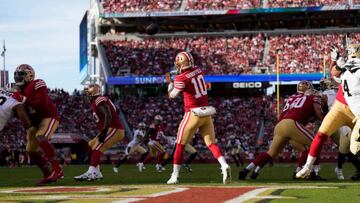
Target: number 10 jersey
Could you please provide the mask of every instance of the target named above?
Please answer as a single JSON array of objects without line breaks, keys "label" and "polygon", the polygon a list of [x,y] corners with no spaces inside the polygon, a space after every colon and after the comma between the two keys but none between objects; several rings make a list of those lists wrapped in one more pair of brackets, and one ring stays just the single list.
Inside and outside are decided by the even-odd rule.
[{"label": "number 10 jersey", "polygon": [[193,67],[187,69],[176,77],[174,83],[174,87],[179,90],[183,92],[184,102],[184,108],[185,112],[187,112],[194,108],[206,106],[208,106],[208,100],[207,89],[204,78],[204,74],[202,70],[198,67]]}]

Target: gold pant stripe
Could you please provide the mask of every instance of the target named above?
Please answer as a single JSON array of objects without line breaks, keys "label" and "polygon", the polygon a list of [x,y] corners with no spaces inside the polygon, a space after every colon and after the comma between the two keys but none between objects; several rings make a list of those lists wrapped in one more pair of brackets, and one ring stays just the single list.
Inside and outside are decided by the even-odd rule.
[{"label": "gold pant stripe", "polygon": [[295,120],[296,127],[307,137],[311,140],[315,139],[314,138],[312,134],[299,123],[296,121]]},{"label": "gold pant stripe", "polygon": [[186,125],[188,122],[190,117],[191,111],[190,111],[186,113],[185,112],[184,118],[181,123],[180,126],[180,130],[178,132],[176,143],[180,143],[183,135],[184,134],[184,130],[186,126]]},{"label": "gold pant stripe", "polygon": [[47,139],[48,137],[51,133],[51,132],[56,120],[53,118],[52,118],[49,125],[48,126],[48,127],[44,135]]},{"label": "gold pant stripe", "polygon": [[104,141],[103,143],[99,143],[97,147],[96,146],[96,150],[98,150],[112,137],[115,133],[117,129],[113,128],[115,129],[112,129],[112,130],[108,135]]}]

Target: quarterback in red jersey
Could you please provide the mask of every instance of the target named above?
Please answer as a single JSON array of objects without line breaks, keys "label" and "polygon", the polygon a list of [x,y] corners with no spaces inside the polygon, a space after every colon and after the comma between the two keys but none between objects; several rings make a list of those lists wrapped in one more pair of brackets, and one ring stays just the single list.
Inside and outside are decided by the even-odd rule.
[{"label": "quarterback in red jersey", "polygon": [[[28,109],[29,116],[34,127],[27,130],[27,144],[26,149],[32,161],[40,168],[43,173],[44,178],[37,183],[39,184],[44,184],[54,182],[63,177],[64,175],[63,171],[57,160],[54,148],[49,141],[59,124],[59,116],[56,107],[53,103],[48,94],[48,90],[44,81],[40,79],[35,79],[35,71],[30,65],[22,64],[16,68],[14,75],[14,79],[19,90],[13,94],[13,97],[25,104]],[[50,162],[53,171],[48,170],[47,162]],[[39,148],[41,148],[45,157],[42,156],[39,152]]]},{"label": "quarterback in red jersey", "polygon": [[[331,136],[341,127],[345,125],[353,129],[355,124],[353,123],[354,115],[351,111],[344,97],[343,89],[340,84],[336,96],[336,100],[332,107],[325,117],[311,145],[309,152],[306,163],[302,169],[296,175],[297,178],[305,178],[309,175],[314,163],[319,156],[323,145],[329,136]],[[341,58],[336,47],[331,50],[331,58],[332,62],[330,71],[333,78],[341,76],[342,71],[338,69],[337,62]],[[358,179],[357,177],[354,178]]]},{"label": "quarterback in red jersey", "polygon": [[86,95],[88,96],[91,102],[91,108],[100,133],[95,137],[88,143],[91,154],[90,165],[88,171],[78,176],[75,176],[74,179],[78,181],[91,181],[98,180],[103,178],[102,174],[100,170],[100,159],[103,153],[104,152],[111,147],[122,140],[124,136],[124,128],[117,114],[115,105],[111,101],[110,99],[106,97],[101,95],[101,89],[99,85],[95,84],[90,84],[85,90]]},{"label": "quarterback in red jersey", "polygon": [[305,158],[308,152],[306,147],[310,146],[313,137],[311,133],[306,130],[304,126],[306,126],[312,117],[318,117],[321,121],[324,117],[322,113],[321,98],[312,95],[313,87],[310,81],[301,81],[297,87],[298,94],[290,96],[287,100],[280,116],[279,122],[275,125],[273,140],[268,151],[261,154],[245,168],[239,172],[239,179],[245,179],[250,170],[255,169],[250,178],[254,179],[258,176],[261,169],[264,166],[270,161],[277,157],[287,143],[296,143],[296,148],[302,151],[302,157],[304,157],[303,161],[300,165],[302,166],[305,162]]},{"label": "quarterback in red jersey", "polygon": [[215,135],[212,116],[216,111],[214,107],[208,106],[208,100],[206,84],[205,84],[203,71],[198,67],[194,66],[194,61],[192,55],[187,52],[179,52],[175,59],[175,64],[178,74],[173,83],[167,73],[166,80],[169,84],[168,89],[169,96],[171,99],[177,97],[181,92],[183,93],[185,114],[182,121],[179,126],[176,141],[176,146],[173,161],[173,171],[171,176],[167,183],[168,184],[174,184],[178,183],[179,173],[183,158],[183,153],[185,145],[188,144],[197,129],[199,129],[200,133],[203,138],[206,145],[221,165],[221,168],[223,176],[223,184],[229,183],[231,179],[230,166],[226,163],[225,159],[222,155],[219,147],[215,143]]}]

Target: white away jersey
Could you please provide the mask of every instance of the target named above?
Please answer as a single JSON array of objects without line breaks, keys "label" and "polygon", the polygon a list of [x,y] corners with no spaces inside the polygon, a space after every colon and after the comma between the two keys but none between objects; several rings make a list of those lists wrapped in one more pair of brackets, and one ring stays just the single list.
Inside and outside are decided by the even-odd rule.
[{"label": "white away jersey", "polygon": [[145,132],[143,130],[137,129],[134,132],[133,139],[132,139],[130,143],[129,141],[128,147],[134,147],[142,143],[144,139]]},{"label": "white away jersey", "polygon": [[345,99],[348,104],[349,107],[353,114],[356,116],[360,115],[360,59],[349,59],[343,67],[347,70],[341,75],[342,85],[343,90]]},{"label": "white away jersey", "polygon": [[0,131],[2,130],[7,122],[13,115],[13,110],[12,112],[13,107],[21,103],[14,99],[10,96],[0,91]]},{"label": "white away jersey", "polygon": [[336,92],[334,89],[329,89],[331,90],[326,90],[322,92],[322,94],[327,96],[327,104],[329,109],[331,109],[336,99],[337,90]]}]

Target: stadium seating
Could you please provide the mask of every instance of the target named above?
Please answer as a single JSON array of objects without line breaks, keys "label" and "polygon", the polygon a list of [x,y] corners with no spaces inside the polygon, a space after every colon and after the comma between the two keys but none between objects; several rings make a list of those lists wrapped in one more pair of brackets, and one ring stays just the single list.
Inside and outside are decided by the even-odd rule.
[{"label": "stadium seating", "polygon": [[[281,73],[304,73],[323,72],[323,63],[324,53],[329,53],[332,45],[339,47],[341,52],[344,35],[342,34],[328,34],[326,35],[303,35],[293,36],[289,35],[275,36],[270,37],[269,43],[270,45],[269,54],[266,59],[266,65],[272,67],[271,69],[275,71],[276,57],[277,52],[280,57],[280,69]],[[327,60],[330,54],[327,54],[326,57]]]},{"label": "stadium seating", "polygon": [[174,58],[178,52],[186,49],[190,51],[193,55],[198,64],[203,66],[205,74],[233,74],[250,73],[253,66],[261,65],[262,53],[264,46],[264,41],[262,35],[257,35],[252,37],[221,37],[213,38],[209,37],[187,38],[157,39],[148,39],[141,41],[126,40],[110,41],[103,41],[102,43],[105,49],[111,70],[114,75],[120,75],[119,71],[123,69],[130,69],[130,73],[136,75],[162,75],[173,67],[173,60],[168,60]]},{"label": "stadium seating", "polygon": [[[239,9],[266,8],[277,8],[300,7],[307,7],[318,6],[331,5],[348,4],[348,0],[315,0],[307,1],[297,0],[293,1],[273,0],[214,0],[210,1],[206,0],[168,0],[164,1],[138,0],[104,0],[102,3],[105,12],[115,13],[128,12],[138,12],[161,11],[175,11],[179,9],[182,1],[187,1],[185,10],[216,10]],[[359,1],[358,0],[354,0],[353,3],[358,5]]]},{"label": "stadium seating", "polygon": [[105,12],[115,13],[126,12],[139,12],[158,11],[166,11],[175,10],[179,8],[181,3],[181,0],[149,0],[104,0],[102,4]]}]

